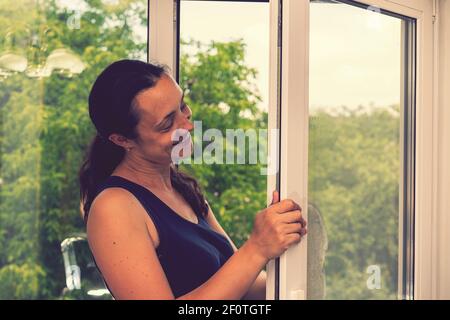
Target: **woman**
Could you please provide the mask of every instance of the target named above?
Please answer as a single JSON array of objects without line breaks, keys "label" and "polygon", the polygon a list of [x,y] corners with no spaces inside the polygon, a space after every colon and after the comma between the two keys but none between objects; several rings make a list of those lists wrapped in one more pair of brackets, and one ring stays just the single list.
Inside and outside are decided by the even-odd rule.
[{"label": "woman", "polygon": [[[280,255],[290,246],[298,242],[306,232],[306,222],[302,219],[300,206],[290,200],[284,200],[278,203],[278,195],[274,192],[272,205],[256,215],[254,228],[248,241],[238,250],[216,219],[205,199],[195,179],[179,172],[173,164],[171,153],[178,141],[171,141],[175,130],[192,131],[191,109],[184,103],[182,90],[163,67],[134,60],[122,60],[109,65],[95,81],[89,96],[89,113],[97,132],[80,172],[80,191],[89,244],[98,268],[115,299],[265,299],[265,274],[262,270],[269,260]],[[185,135],[183,143],[190,143],[189,135]]]}]

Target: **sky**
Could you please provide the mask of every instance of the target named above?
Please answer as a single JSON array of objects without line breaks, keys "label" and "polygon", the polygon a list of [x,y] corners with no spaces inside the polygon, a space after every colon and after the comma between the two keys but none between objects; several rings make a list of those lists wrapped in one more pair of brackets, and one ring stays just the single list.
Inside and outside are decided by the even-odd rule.
[{"label": "sky", "polygon": [[401,65],[401,20],[396,18],[343,4],[330,4],[319,3],[311,5],[310,20],[310,107],[329,107],[343,105],[354,108],[360,105],[382,107],[400,103]]},{"label": "sky", "polygon": [[[360,105],[367,106],[386,106],[400,103],[400,56],[401,24],[400,19],[343,4],[312,3],[311,7],[310,34],[310,108],[324,107],[332,108],[344,105],[350,108],[355,108]],[[242,38],[247,45],[246,60],[248,65],[256,68],[259,73],[256,83],[263,99],[260,107],[267,110],[269,81],[269,3],[246,3],[211,1],[182,1],[180,26],[182,38],[192,38],[203,42],[218,41],[227,41]]]}]

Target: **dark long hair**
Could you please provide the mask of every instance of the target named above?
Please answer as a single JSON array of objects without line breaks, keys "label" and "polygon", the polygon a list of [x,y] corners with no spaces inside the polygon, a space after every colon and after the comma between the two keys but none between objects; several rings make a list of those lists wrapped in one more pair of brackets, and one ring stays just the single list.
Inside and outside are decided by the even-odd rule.
[{"label": "dark long hair", "polygon": [[[97,194],[99,186],[105,181],[124,158],[125,150],[112,142],[107,138],[113,133],[120,134],[130,139],[137,138],[136,127],[139,119],[136,109],[135,98],[141,91],[155,86],[157,82],[167,70],[165,66],[134,60],[120,60],[109,65],[98,77],[92,87],[89,97],[89,114],[92,121],[97,130],[97,134],[92,141],[79,172],[81,208],[86,223],[91,205]],[[197,182],[193,177],[181,172],[171,164],[170,176],[173,187],[181,194],[190,205],[196,214],[208,215],[208,206]]]}]

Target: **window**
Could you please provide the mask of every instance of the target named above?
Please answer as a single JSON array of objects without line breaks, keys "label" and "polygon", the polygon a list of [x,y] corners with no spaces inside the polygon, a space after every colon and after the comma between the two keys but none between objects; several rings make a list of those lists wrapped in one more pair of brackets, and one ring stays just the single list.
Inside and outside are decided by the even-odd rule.
[{"label": "window", "polygon": [[94,132],[85,108],[91,84],[102,69],[113,61],[125,58],[147,59],[147,0],[124,1],[120,0],[84,1],[19,1],[5,0],[0,3],[0,108],[1,115],[0,136],[0,158],[1,166],[0,191],[0,299],[41,299],[106,298],[89,273],[92,267],[84,249],[71,250],[70,245],[77,247],[83,237],[76,235],[85,228],[79,210],[79,190],[77,172],[85,152]]},{"label": "window", "polygon": [[[309,234],[303,242],[269,264],[268,299],[410,299],[424,296],[426,289],[426,244],[429,240],[423,231],[426,212],[424,205],[432,200],[419,185],[430,183],[425,159],[431,136],[424,128],[429,128],[431,115],[424,110],[432,104],[430,87],[432,64],[431,54],[432,18],[430,2],[423,1],[393,3],[389,1],[371,1],[370,5],[362,1],[285,1],[272,2],[272,13],[280,19],[280,24],[272,23],[271,64],[278,66],[278,72],[272,72],[269,111],[279,115],[269,120],[269,128],[280,128],[280,173],[272,185],[279,184],[282,198],[293,198],[301,204],[308,218]],[[379,228],[380,218],[384,226]]]},{"label": "window", "polygon": [[[397,299],[400,277],[408,276],[398,269],[403,259],[412,259],[401,254],[403,243],[407,247],[412,244],[407,234],[408,225],[403,232],[399,225],[403,220],[407,225],[415,207],[405,207],[409,180],[405,182],[408,172],[408,151],[411,147],[406,139],[414,116],[414,108],[408,108],[410,90],[404,90],[413,75],[407,70],[408,54],[413,48],[407,40],[409,30],[413,31],[416,21],[405,18],[389,16],[374,8],[365,9],[342,3],[311,2],[310,11],[310,55],[308,207],[310,230],[308,245],[308,299]],[[406,240],[399,244],[399,238]]]}]

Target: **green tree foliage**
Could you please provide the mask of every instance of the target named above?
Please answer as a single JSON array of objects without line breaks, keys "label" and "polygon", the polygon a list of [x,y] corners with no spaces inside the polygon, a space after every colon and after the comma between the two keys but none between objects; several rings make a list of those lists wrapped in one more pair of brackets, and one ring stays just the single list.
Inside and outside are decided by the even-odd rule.
[{"label": "green tree foliage", "polygon": [[[145,58],[146,41],[137,39],[134,35],[135,21],[142,27],[146,26],[146,0],[122,0],[119,5],[110,6],[96,0],[85,1],[86,10],[80,14],[81,20],[72,25],[68,22],[77,13],[58,6],[58,1],[51,0],[37,7],[34,1],[17,1],[7,0],[0,3],[0,25],[5,27],[0,39],[6,39],[6,32],[12,32],[15,37],[14,51],[29,57],[29,63],[40,63],[39,57],[45,57],[55,49],[66,48],[77,54],[87,67],[81,74],[74,76],[54,72],[50,77],[42,79],[32,79],[21,73],[11,76],[0,82],[1,132],[1,163],[0,244],[0,279],[12,279],[10,284],[5,283],[2,288],[20,286],[20,290],[4,289],[9,298],[54,298],[60,295],[65,285],[64,268],[60,251],[60,243],[68,234],[85,229],[79,214],[78,177],[77,173],[88,144],[94,133],[87,111],[87,99],[90,88],[97,75],[111,62],[125,58]],[[4,40],[0,52],[11,49],[11,42]],[[31,284],[27,287],[17,281],[21,278]],[[38,41],[32,42],[33,35],[38,35]],[[43,271],[48,277],[40,277]],[[19,24],[12,28],[18,19]]]},{"label": "green tree foliage", "polygon": [[[361,108],[353,111],[343,108],[334,114],[321,110],[315,113],[310,122],[309,177],[309,201],[322,214],[328,239],[328,250],[325,261],[326,291],[328,299],[357,299],[396,298],[397,290],[399,197],[400,157],[399,150],[399,135],[400,131],[399,106],[394,105],[387,108],[379,108],[368,111]],[[379,266],[381,271],[381,289],[370,290],[366,283],[370,275],[366,271],[370,265]]]}]

